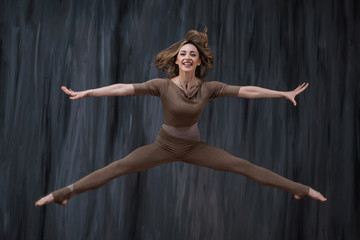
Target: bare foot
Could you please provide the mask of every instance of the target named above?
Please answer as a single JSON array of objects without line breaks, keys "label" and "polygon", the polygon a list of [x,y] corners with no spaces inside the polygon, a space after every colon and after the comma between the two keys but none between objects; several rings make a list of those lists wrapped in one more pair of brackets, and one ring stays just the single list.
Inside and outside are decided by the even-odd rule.
[{"label": "bare foot", "polygon": [[[42,198],[35,203],[35,206],[42,206],[47,204],[52,203],[54,202],[54,198],[52,194],[51,193],[46,196]],[[65,200],[60,204],[63,205],[65,206],[67,204],[68,200],[67,199]]]},{"label": "bare foot", "polygon": [[[308,196],[316,200],[319,200],[323,202],[327,201],[327,198],[326,198],[319,192],[311,188],[309,190]],[[297,195],[293,196],[298,200],[302,198],[301,197]]]}]

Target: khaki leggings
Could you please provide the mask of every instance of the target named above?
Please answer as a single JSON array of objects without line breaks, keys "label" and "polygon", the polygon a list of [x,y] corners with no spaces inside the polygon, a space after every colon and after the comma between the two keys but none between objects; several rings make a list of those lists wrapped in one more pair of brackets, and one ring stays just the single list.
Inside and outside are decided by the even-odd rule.
[{"label": "khaki leggings", "polygon": [[219,148],[200,142],[181,139],[168,134],[162,127],[155,142],[151,144],[138,148],[124,158],[114,162],[86,176],[73,184],[72,189],[66,187],[58,190],[52,193],[56,203],[61,204],[65,199],[69,199],[73,195],[79,194],[89,190],[96,189],[104,185],[110,181],[120,176],[145,170],[163,164],[175,161],[180,161],[210,168],[217,170],[232,172],[245,176],[262,185],[275,187],[301,197],[308,195],[309,187],[302,184],[291,181],[271,171],[253,164],[245,160],[236,157]]}]

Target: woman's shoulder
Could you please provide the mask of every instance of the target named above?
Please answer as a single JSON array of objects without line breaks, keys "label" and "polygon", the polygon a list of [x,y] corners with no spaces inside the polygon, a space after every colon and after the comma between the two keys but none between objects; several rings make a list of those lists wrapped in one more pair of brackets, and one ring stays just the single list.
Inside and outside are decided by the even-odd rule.
[{"label": "woman's shoulder", "polygon": [[153,78],[155,79],[151,79],[145,82],[148,86],[151,86],[159,88],[163,88],[168,86],[170,81],[169,79],[163,78]]},{"label": "woman's shoulder", "polygon": [[147,82],[159,84],[166,84],[171,80],[164,78],[154,78],[147,81]]},{"label": "woman's shoulder", "polygon": [[225,86],[228,84],[222,83],[224,82],[214,81],[203,81],[203,86],[208,89],[220,88]]},{"label": "woman's shoulder", "polygon": [[240,87],[238,86],[233,86],[222,82],[216,81],[211,81],[209,82],[204,82],[206,83],[202,85],[204,85],[208,95],[209,95],[209,99],[212,99],[220,97],[236,97],[238,93]]},{"label": "woman's shoulder", "polygon": [[133,84],[135,91],[135,95],[146,95],[161,96],[166,90],[169,84],[169,80],[160,78],[154,78],[142,83]]}]

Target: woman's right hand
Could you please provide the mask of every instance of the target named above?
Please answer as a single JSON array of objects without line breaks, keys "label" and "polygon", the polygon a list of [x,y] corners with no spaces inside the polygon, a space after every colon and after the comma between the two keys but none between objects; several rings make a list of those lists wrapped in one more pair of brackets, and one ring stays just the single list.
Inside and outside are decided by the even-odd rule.
[{"label": "woman's right hand", "polygon": [[82,98],[91,97],[93,94],[93,90],[89,90],[81,91],[77,92],[67,88],[68,87],[63,86],[61,87],[62,91],[63,91],[68,95],[69,95],[71,100],[81,99]]}]

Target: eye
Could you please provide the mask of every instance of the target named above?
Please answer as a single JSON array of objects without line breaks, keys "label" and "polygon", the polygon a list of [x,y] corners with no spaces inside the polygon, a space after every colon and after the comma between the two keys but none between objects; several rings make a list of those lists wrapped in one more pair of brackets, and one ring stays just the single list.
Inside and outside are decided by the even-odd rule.
[{"label": "eye", "polygon": [[192,57],[196,57],[198,55],[194,54],[191,54]]}]

